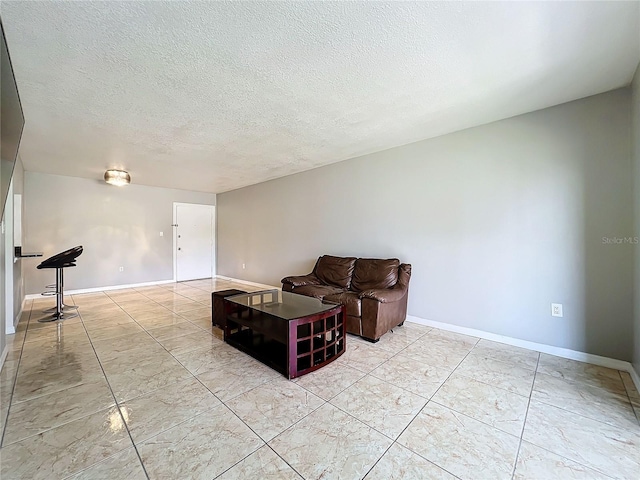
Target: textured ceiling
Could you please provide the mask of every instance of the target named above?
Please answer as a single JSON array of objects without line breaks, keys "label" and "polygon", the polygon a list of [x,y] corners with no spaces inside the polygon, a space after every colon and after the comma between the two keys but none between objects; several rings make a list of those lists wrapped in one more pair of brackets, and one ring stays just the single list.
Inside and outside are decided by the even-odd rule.
[{"label": "textured ceiling", "polygon": [[1,12],[27,122],[20,153],[26,170],[100,179],[107,166],[130,170],[134,183],[211,192],[220,192],[603,92],[629,84],[639,60],[639,4],[635,2],[333,2],[15,2],[2,0]]}]

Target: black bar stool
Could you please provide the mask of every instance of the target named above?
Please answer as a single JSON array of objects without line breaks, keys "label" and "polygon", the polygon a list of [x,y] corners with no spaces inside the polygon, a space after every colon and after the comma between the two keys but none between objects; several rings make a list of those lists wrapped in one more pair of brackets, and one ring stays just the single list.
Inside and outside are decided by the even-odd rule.
[{"label": "black bar stool", "polygon": [[[51,309],[44,312],[52,311],[52,315],[39,320],[39,322],[48,322],[76,317],[78,313],[70,314],[65,314],[64,308],[74,308],[74,306],[65,306],[63,302],[64,298],[64,284],[63,269],[76,266],[75,262],[76,258],[82,254],[83,250],[83,246],[78,246],[55,255],[43,261],[37,268],[40,269],[56,268],[56,281],[55,285],[56,305],[55,309]],[[48,292],[43,293],[45,296]]]}]

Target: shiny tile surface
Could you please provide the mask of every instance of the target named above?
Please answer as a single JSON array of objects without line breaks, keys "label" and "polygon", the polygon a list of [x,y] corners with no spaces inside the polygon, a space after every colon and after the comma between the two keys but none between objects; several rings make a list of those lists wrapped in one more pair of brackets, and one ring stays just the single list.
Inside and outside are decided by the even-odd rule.
[{"label": "shiny tile surface", "polygon": [[307,390],[326,400],[331,399],[352,385],[357,381],[365,376],[363,372],[339,363],[333,363],[316,371],[298,378],[295,382]]},{"label": "shiny tile surface", "polygon": [[523,396],[530,396],[535,375],[535,370],[522,366],[516,361],[503,361],[492,358],[483,354],[475,355],[472,350],[461,363],[456,370],[456,372],[469,378],[471,378]]},{"label": "shiny tile surface", "polygon": [[452,410],[466,415],[503,431],[519,437],[522,433],[529,400],[529,398],[454,373],[442,386],[432,398],[433,401]]},{"label": "shiny tile surface", "polygon": [[133,440],[137,442],[145,440],[179,424],[197,415],[220,405],[220,401],[205,387],[195,378],[191,377],[186,380],[171,384],[120,404],[120,408],[125,419]]},{"label": "shiny tile surface", "polygon": [[371,372],[371,375],[399,387],[428,399],[436,392],[453,371],[447,368],[431,366],[420,361],[400,355],[397,355],[386,362]]},{"label": "shiny tile surface", "polygon": [[176,355],[207,347],[221,344],[221,341],[210,334],[200,331],[188,335],[162,339],[162,340],[155,338],[159,343],[172,354]]},{"label": "shiny tile surface", "polygon": [[456,477],[417,454],[395,442],[366,476],[366,480],[420,480],[426,478],[433,480],[455,480]]},{"label": "shiny tile surface", "polygon": [[448,471],[459,478],[467,479],[480,478],[509,479],[512,473],[520,440],[515,436],[510,435],[469,417],[437,404],[431,401],[398,439],[398,443]]},{"label": "shiny tile surface", "polygon": [[111,408],[74,421],[2,448],[0,452],[2,461],[0,466],[1,478],[6,479],[42,479],[61,478],[86,468],[124,449],[132,446],[131,441],[117,409]]},{"label": "shiny tile surface", "polygon": [[23,402],[14,402],[11,408],[6,427],[3,445],[7,445],[23,439],[107,408],[113,406],[115,402],[106,381],[102,378],[94,382],[81,384],[64,390]]},{"label": "shiny tile surface", "polygon": [[245,356],[236,362],[223,364],[202,374],[195,376],[201,382],[221,400],[226,402],[269,381],[280,379],[282,376],[273,370],[250,357]]},{"label": "shiny tile surface", "polygon": [[631,428],[638,424],[627,394],[625,390],[610,389],[596,386],[590,383],[574,382],[568,382],[558,377],[539,372],[536,377],[531,399],[568,410],[588,418],[599,420],[614,426],[620,426],[624,428]]},{"label": "shiny tile surface", "polygon": [[112,373],[107,373],[107,377],[117,401],[125,401],[155,390],[162,388],[188,378],[192,375],[174,359],[171,359],[166,361],[158,362],[153,361],[148,363],[141,364],[122,370]]},{"label": "shiny tile surface", "polygon": [[267,445],[265,445],[217,478],[221,480],[237,480],[256,479],[279,480],[301,480],[302,478],[289,466]]},{"label": "shiny tile surface", "polygon": [[392,440],[330,404],[326,404],[284,432],[269,443],[276,453],[305,478],[313,479],[320,478],[361,478],[368,472],[391,444]]},{"label": "shiny tile surface", "polygon": [[346,412],[394,440],[415,417],[426,403],[426,399],[408,391],[371,376],[366,376],[331,400],[331,403]]},{"label": "shiny tile surface", "polygon": [[471,342],[440,335],[439,336],[433,329],[403,350],[399,352],[399,355],[405,356],[429,366],[451,370],[455,369],[473,348],[474,344]]},{"label": "shiny tile surface", "polygon": [[213,479],[261,447],[265,443],[222,404],[212,409],[147,440],[138,445],[138,451],[151,478],[181,479]]},{"label": "shiny tile surface", "polygon": [[527,417],[523,439],[539,447],[544,448],[570,460],[605,474],[615,473],[618,478],[636,478],[640,468],[640,428],[623,428],[611,426],[599,421],[590,419],[557,407],[548,405],[532,400]]},{"label": "shiny tile surface", "polygon": [[337,362],[363,372],[368,373],[386,361],[395,354],[387,350],[376,348],[375,345],[364,341],[349,337],[347,340],[347,348],[343,355],[337,361]]},{"label": "shiny tile surface", "polygon": [[216,279],[201,280],[77,295],[66,300],[79,306],[80,317],[58,324],[36,322],[52,299],[28,300],[15,335],[7,337],[7,356],[0,374],[0,478],[93,479],[361,479],[557,479],[636,478],[640,467],[640,396],[630,374],[408,322],[383,336],[376,345],[349,334],[347,352],[335,363],[292,381],[222,341],[222,332],[211,324],[211,291],[227,289],[260,290],[256,287]]},{"label": "shiny tile surface", "polygon": [[519,452],[518,459],[514,475],[514,480],[534,480],[550,478],[558,478],[576,480],[603,480],[611,478],[576,462],[562,457],[554,453],[529,443],[530,442],[523,441]]},{"label": "shiny tile surface", "polygon": [[115,479],[140,480],[145,480],[147,477],[137,453],[134,448],[128,448],[72,476],[68,480],[111,480]]},{"label": "shiny tile surface", "polygon": [[267,442],[322,405],[324,401],[315,395],[302,388],[295,385],[285,379],[279,379],[261,385],[228,401],[227,404],[231,410],[265,441]]}]

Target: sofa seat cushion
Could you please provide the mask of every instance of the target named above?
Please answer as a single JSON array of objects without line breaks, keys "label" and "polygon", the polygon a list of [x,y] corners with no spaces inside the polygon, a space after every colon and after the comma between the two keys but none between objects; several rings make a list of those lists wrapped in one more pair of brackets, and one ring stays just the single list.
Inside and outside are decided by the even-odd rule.
[{"label": "sofa seat cushion", "polygon": [[353,257],[337,257],[328,255],[324,255],[318,259],[314,272],[315,276],[323,283],[344,289],[348,289],[350,285],[356,259]]},{"label": "sofa seat cushion", "polygon": [[399,259],[358,259],[355,264],[352,281],[351,289],[359,292],[372,289],[384,289],[393,287],[398,282],[398,271],[400,264]]},{"label": "sofa seat cushion", "polygon": [[338,294],[344,291],[343,289],[331,286],[321,285],[305,285],[307,286],[294,287],[292,291],[295,293],[317,298],[321,300],[328,295]]},{"label": "sofa seat cushion", "polygon": [[336,294],[328,295],[324,297],[324,300],[338,303],[342,304],[346,306],[346,312],[348,316],[361,317],[361,301],[357,293],[353,292],[343,292]]}]

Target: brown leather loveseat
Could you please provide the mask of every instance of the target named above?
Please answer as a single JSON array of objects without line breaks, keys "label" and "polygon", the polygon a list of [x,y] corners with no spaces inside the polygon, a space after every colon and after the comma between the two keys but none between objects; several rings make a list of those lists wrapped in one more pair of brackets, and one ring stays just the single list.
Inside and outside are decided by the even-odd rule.
[{"label": "brown leather loveseat", "polygon": [[312,273],[302,276],[290,276],[282,279],[283,290],[346,305],[347,321],[347,331],[374,342],[391,329],[404,323],[407,311],[408,289],[411,272],[411,264],[401,264],[398,259],[370,259],[350,257],[338,257],[325,255],[318,259]]}]

